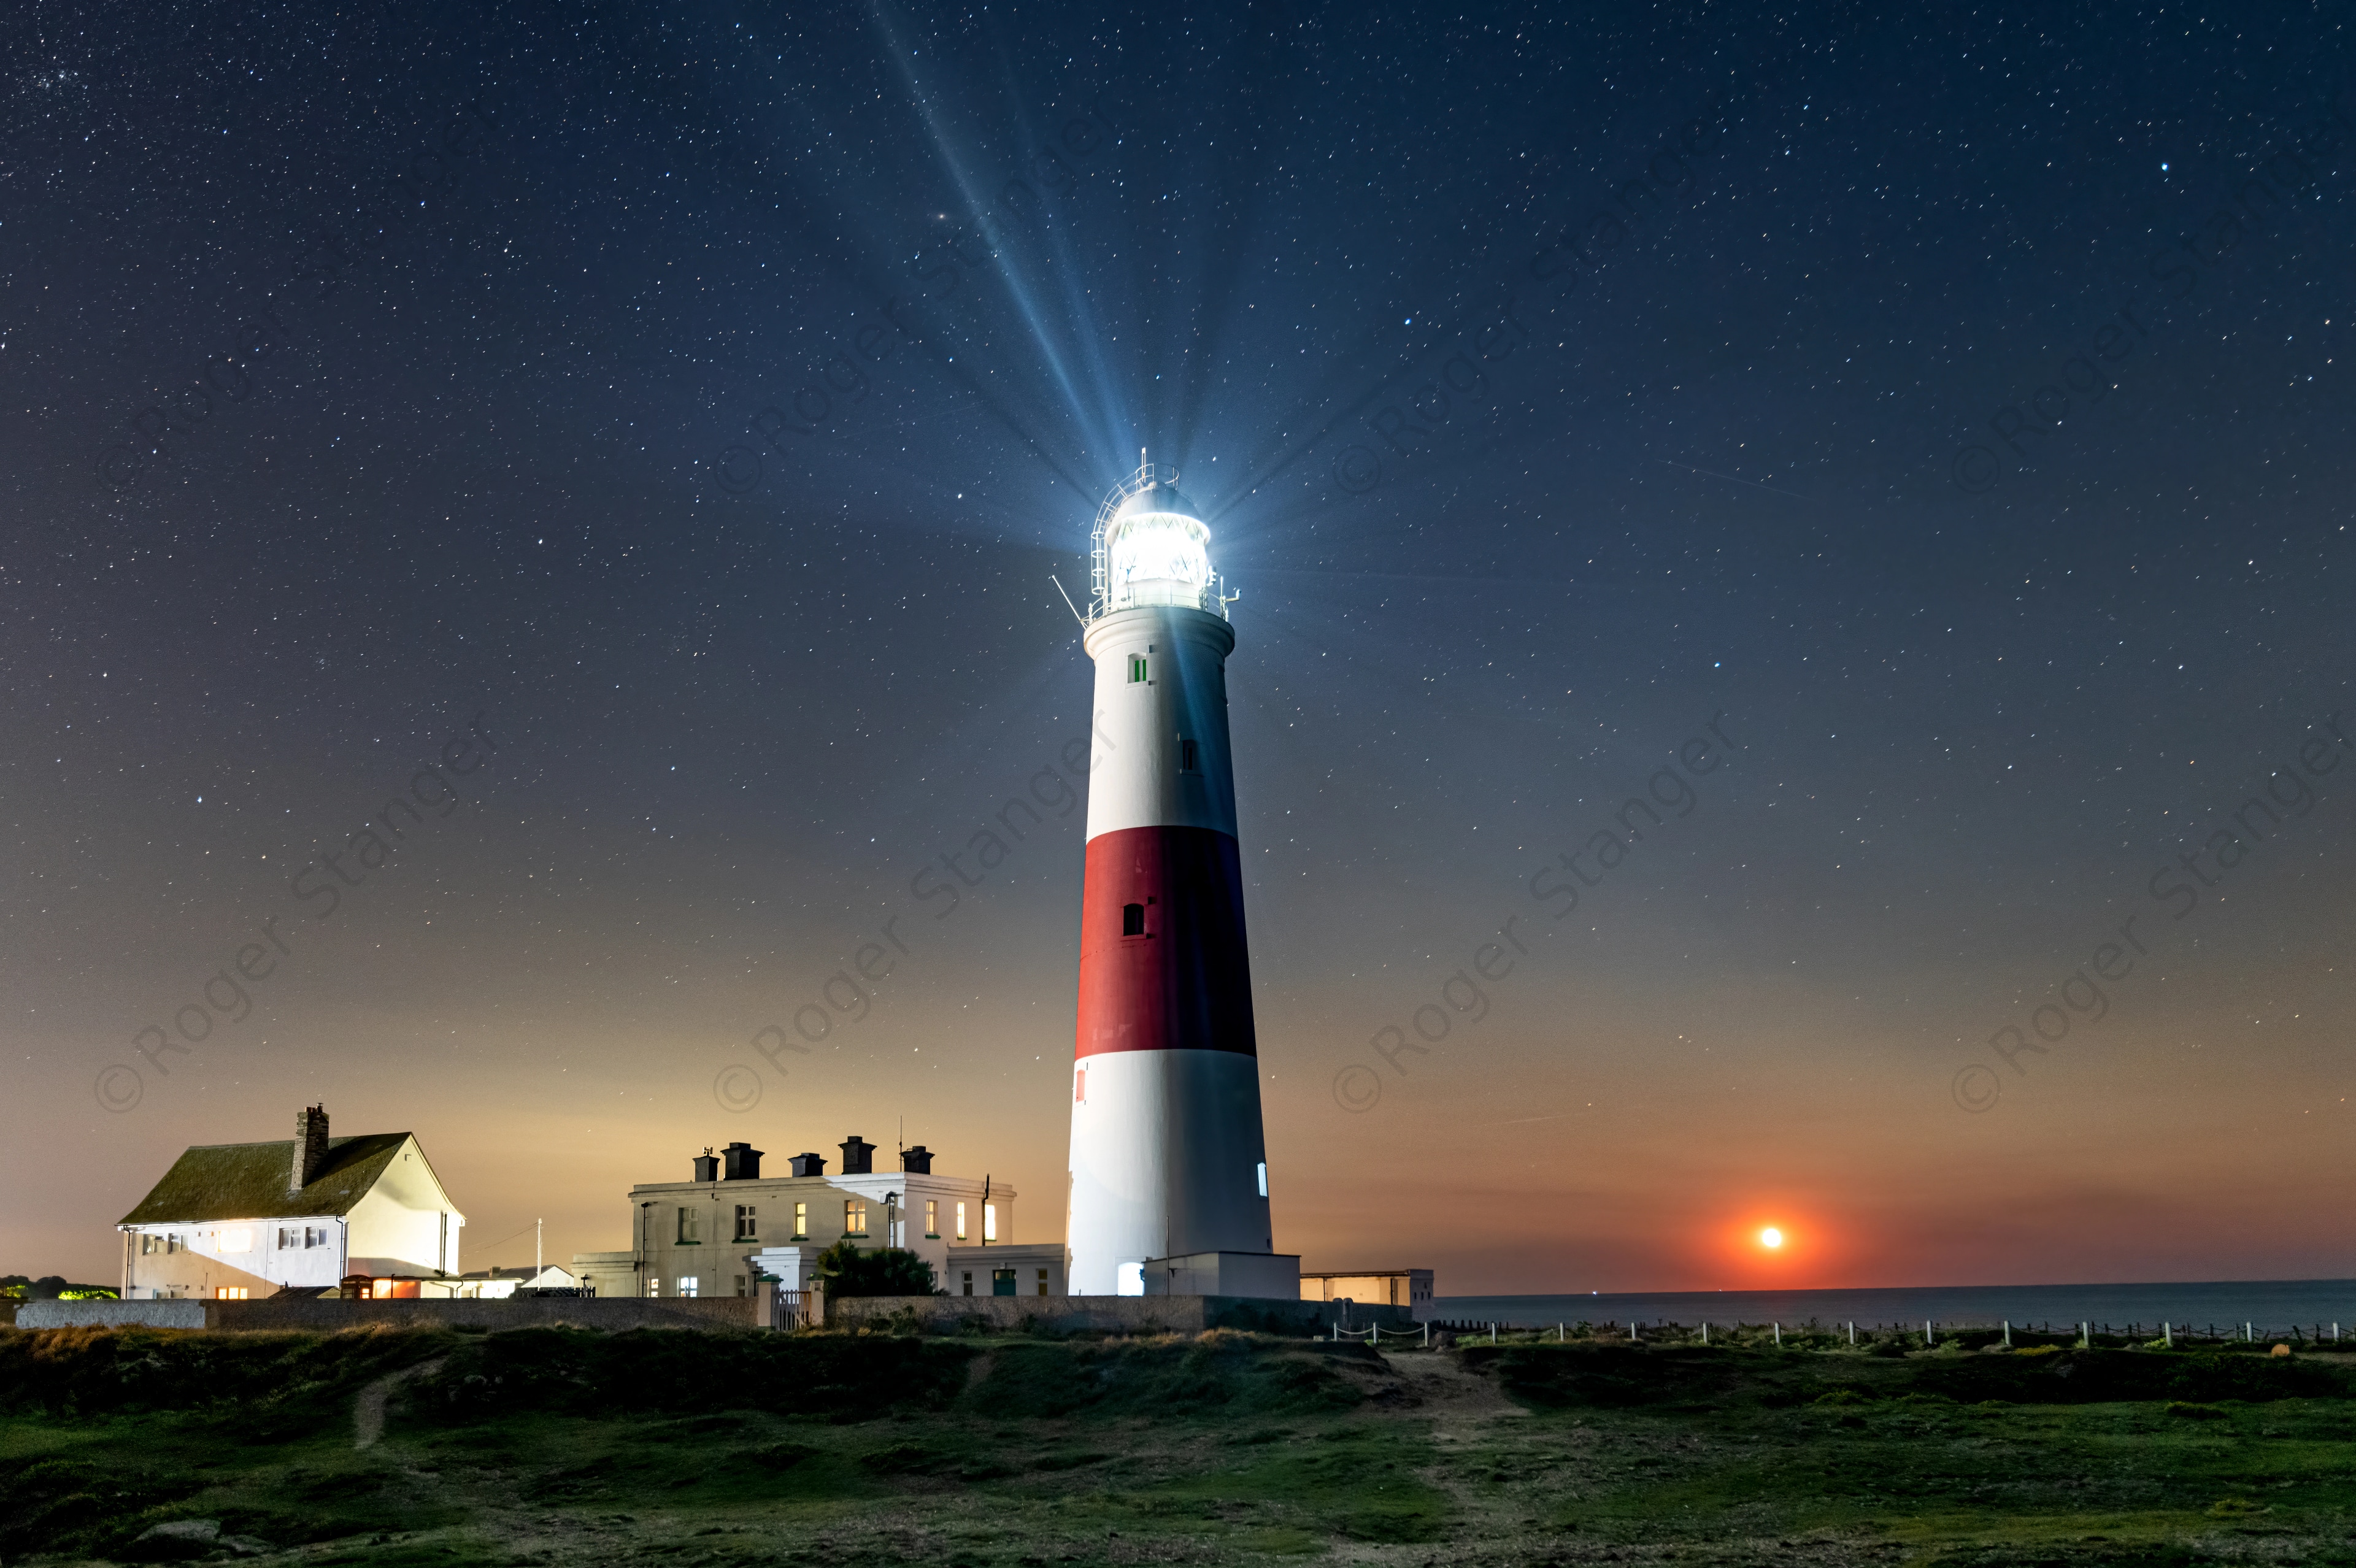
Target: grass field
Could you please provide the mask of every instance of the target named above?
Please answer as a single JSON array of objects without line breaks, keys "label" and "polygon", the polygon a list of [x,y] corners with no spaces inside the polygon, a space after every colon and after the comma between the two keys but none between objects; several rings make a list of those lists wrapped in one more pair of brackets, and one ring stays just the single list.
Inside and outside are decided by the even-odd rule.
[{"label": "grass field", "polygon": [[135,1562],[209,1556],[310,1564],[655,1563],[987,1564],[1178,1563],[2356,1563],[2356,1357],[2149,1350],[1665,1347],[1573,1342],[1393,1352],[1218,1332],[1197,1339],[1031,1340],[530,1328],[492,1334],[368,1330],[328,1336],[76,1330],[0,1334],[0,1560]]}]

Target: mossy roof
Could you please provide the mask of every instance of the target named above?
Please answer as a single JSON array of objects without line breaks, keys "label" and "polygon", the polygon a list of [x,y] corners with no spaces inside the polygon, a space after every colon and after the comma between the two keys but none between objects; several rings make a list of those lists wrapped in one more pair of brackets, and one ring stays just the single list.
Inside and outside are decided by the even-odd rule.
[{"label": "mossy roof", "polygon": [[329,1138],[326,1164],[312,1182],[296,1193],[287,1189],[294,1147],[293,1140],[188,1147],[148,1195],[120,1224],[148,1224],[344,1215],[368,1193],[411,1136],[404,1132]]}]

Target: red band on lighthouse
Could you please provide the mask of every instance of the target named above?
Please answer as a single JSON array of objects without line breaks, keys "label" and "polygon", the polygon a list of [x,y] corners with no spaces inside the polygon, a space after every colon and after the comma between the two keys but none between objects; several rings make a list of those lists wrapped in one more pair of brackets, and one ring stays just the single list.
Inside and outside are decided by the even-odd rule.
[{"label": "red band on lighthouse", "polygon": [[1087,842],[1077,1004],[1076,1056],[1107,1051],[1197,1049],[1256,1055],[1238,848],[1228,835],[1200,827],[1155,827],[1106,832]]}]

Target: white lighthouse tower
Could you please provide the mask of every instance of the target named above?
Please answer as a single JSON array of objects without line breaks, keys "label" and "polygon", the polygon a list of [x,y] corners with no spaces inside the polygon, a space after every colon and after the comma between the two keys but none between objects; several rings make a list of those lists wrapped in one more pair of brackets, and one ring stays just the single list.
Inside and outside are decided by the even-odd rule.
[{"label": "white lighthouse tower", "polygon": [[1175,471],[1144,464],[1107,499],[1097,518],[1095,590],[1083,643],[1095,666],[1095,723],[1105,744],[1089,777],[1071,1143],[1067,1276],[1072,1295],[1201,1294],[1298,1296],[1297,1259],[1273,1254],[1223,666],[1236,641],[1207,558],[1208,531],[1175,491]]}]

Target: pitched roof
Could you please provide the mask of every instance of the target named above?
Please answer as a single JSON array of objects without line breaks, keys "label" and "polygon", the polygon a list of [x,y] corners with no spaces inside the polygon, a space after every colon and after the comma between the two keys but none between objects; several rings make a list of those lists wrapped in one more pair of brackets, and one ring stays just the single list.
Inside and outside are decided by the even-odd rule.
[{"label": "pitched roof", "polygon": [[313,1181],[298,1192],[288,1193],[287,1180],[293,1166],[294,1141],[193,1147],[186,1150],[142,1202],[118,1223],[136,1224],[342,1215],[365,1196],[412,1135],[406,1132],[329,1138],[326,1164]]}]

